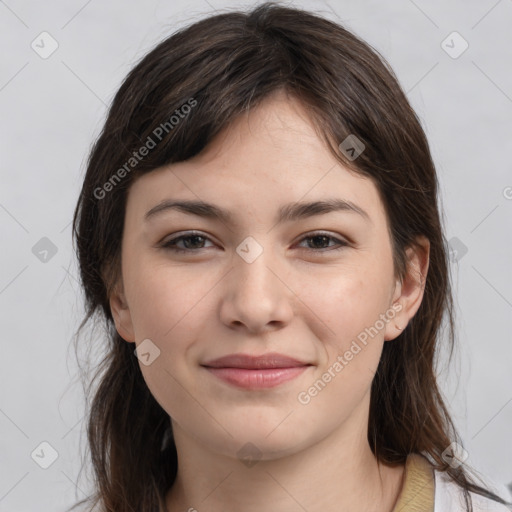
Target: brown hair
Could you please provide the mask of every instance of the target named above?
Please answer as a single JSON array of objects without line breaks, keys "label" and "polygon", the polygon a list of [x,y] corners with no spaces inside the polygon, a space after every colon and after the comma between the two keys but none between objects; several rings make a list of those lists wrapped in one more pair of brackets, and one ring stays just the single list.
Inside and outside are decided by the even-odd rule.
[{"label": "brown hair", "polygon": [[[120,273],[120,256],[127,191],[136,178],[158,167],[191,158],[203,150],[222,129],[270,95],[282,89],[301,101],[308,111],[316,130],[342,165],[374,180],[388,215],[396,276],[405,276],[405,251],[421,234],[430,240],[430,260],[423,299],[418,312],[395,342],[386,343],[372,384],[368,439],[376,458],[389,464],[403,463],[409,453],[423,453],[438,470],[445,471],[463,488],[468,509],[472,510],[469,490],[505,502],[470,479],[466,465],[453,468],[443,460],[442,453],[458,436],[436,382],[435,364],[442,327],[446,327],[451,360],[454,344],[454,318],[446,244],[439,216],[437,176],[424,131],[389,65],[376,50],[340,25],[306,11],[265,3],[248,12],[230,12],[211,16],[173,34],[144,57],[127,76],[113,100],[103,129],[92,149],[74,217],[73,231],[87,311],[78,333],[94,316],[104,320],[108,337],[105,355],[89,384],[88,393],[99,378],[89,411],[87,433],[95,479],[96,493],[73,507],[89,501],[110,512],[154,512],[162,507],[165,494],[173,484],[177,469],[175,442],[163,443],[170,419],[146,386],[131,344],[123,340],[115,330],[108,297]],[[365,144],[365,151],[353,161],[337,146],[352,134]],[[152,146],[144,157],[139,158],[143,146]]]}]

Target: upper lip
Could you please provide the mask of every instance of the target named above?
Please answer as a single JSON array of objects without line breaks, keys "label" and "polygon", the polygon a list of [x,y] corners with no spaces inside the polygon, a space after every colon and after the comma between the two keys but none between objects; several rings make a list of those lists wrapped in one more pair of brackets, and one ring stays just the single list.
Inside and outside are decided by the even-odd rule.
[{"label": "upper lip", "polygon": [[269,353],[258,356],[254,356],[246,354],[239,353],[229,355],[208,361],[201,366],[217,368],[231,368],[254,369],[279,368],[286,368],[304,366],[310,365],[309,364],[279,353]]}]

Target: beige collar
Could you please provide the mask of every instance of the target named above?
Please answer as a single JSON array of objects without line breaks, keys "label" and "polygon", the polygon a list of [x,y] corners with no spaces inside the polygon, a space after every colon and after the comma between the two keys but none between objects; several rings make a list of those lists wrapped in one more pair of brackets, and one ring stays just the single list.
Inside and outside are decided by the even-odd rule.
[{"label": "beige collar", "polygon": [[408,455],[405,466],[405,471],[403,485],[397,501],[392,512],[433,512],[435,501],[435,480],[433,467],[425,457],[416,453],[412,453]]}]

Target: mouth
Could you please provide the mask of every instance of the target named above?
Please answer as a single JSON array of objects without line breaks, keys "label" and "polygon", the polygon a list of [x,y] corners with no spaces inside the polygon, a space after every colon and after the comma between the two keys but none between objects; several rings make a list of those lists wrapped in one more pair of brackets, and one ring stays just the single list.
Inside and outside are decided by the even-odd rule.
[{"label": "mouth", "polygon": [[313,365],[281,354],[274,353],[270,353],[259,356],[255,356],[244,354],[234,354],[209,361],[201,365],[212,374],[223,381],[231,385],[246,389],[262,389],[274,387],[296,378],[306,370]]}]

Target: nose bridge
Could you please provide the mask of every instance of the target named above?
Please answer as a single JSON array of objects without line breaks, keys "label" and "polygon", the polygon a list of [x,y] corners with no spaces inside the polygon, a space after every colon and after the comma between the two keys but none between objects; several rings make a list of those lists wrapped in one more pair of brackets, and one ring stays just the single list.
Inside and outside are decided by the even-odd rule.
[{"label": "nose bridge", "polygon": [[269,287],[274,288],[274,282],[277,278],[269,268],[276,267],[276,259],[270,244],[266,243],[265,246],[254,238],[249,236],[240,243],[236,250],[235,262],[236,286],[244,292],[265,293],[270,292]]},{"label": "nose bridge", "polygon": [[237,248],[233,263],[233,270],[229,282],[229,291],[225,294],[223,302],[223,320],[230,324],[243,324],[252,331],[260,329],[271,322],[285,322],[289,320],[291,312],[287,288],[279,277],[278,263],[272,248],[265,247],[253,238],[248,236]]}]

